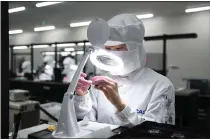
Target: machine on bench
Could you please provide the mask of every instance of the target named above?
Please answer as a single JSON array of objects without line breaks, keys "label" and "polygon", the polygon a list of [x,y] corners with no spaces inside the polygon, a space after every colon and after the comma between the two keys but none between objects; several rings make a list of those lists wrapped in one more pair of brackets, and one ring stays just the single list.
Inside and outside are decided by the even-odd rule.
[{"label": "machine on bench", "polygon": [[[30,91],[17,89],[15,90],[10,90],[9,92],[10,94],[9,99],[10,97],[9,106],[10,127],[10,131],[12,131],[13,125],[15,129],[14,134],[15,138],[17,137],[17,133],[19,129],[29,128],[30,127],[38,125],[40,120],[40,112],[38,108],[37,110],[37,105],[39,105],[39,102],[35,101],[28,100],[30,95],[29,92]],[[13,124],[14,122],[14,126]]]}]

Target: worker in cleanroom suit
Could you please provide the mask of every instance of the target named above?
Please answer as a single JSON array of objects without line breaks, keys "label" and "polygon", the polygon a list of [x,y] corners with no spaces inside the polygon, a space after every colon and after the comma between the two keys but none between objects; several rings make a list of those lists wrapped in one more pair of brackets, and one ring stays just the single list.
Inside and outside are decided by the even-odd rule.
[{"label": "worker in cleanroom suit", "polygon": [[122,14],[111,18],[108,22],[110,29],[110,37],[104,46],[108,51],[117,55],[123,60],[125,66],[117,72],[109,72],[111,78],[107,78],[104,82],[88,89],[92,81],[85,79],[86,74],[82,74],[78,83],[76,91],[76,96],[74,97],[75,109],[77,118],[82,119],[86,116],[92,121],[96,121],[102,123],[106,123],[123,126],[131,127],[146,121],[152,121],[162,123],[175,124],[175,110],[174,105],[175,99],[174,88],[169,79],[146,67],[146,54],[143,46],[143,42],[145,31],[144,25],[136,16],[128,14]]},{"label": "worker in cleanroom suit", "polygon": [[24,61],[22,65],[23,74],[27,73],[31,73],[31,62],[29,61]]},{"label": "worker in cleanroom suit", "polygon": [[22,65],[25,61],[25,57],[22,57],[22,59],[21,57],[18,65],[18,68],[17,75],[22,76],[23,76],[23,72]]},{"label": "worker in cleanroom suit", "polygon": [[63,61],[64,70],[63,70],[62,74],[66,75],[65,76],[63,79],[63,82],[71,82],[75,73],[77,69],[77,65],[75,63],[74,59],[73,59],[70,57],[66,57]]},{"label": "worker in cleanroom suit", "polygon": [[31,62],[29,61],[24,61],[21,65],[21,71],[23,72],[19,73],[18,72],[18,76],[21,77],[18,79],[26,79],[25,76],[31,73]]},{"label": "worker in cleanroom suit", "polygon": [[39,76],[39,80],[46,81],[51,81],[53,78],[54,72],[55,62],[53,57],[51,56],[45,56],[43,60],[43,61],[45,65],[43,71]]}]

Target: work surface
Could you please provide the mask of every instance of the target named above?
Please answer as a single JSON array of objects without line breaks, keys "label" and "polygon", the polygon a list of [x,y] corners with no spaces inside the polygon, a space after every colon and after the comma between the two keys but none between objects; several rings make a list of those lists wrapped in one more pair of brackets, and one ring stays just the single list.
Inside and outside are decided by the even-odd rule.
[{"label": "work surface", "polygon": [[[90,122],[89,120],[89,123],[85,125],[81,125],[79,121],[80,131],[80,136],[77,137],[89,137],[94,138],[103,137],[107,138],[114,135],[114,132],[110,132],[113,130],[119,127],[120,126],[115,125],[103,124],[104,123]],[[31,136],[36,136],[37,138],[37,132],[42,131],[48,128],[49,124],[44,124],[40,125],[25,129],[18,132],[18,137],[21,138],[28,138],[29,133],[30,135]],[[48,135],[49,139],[50,137],[52,138],[51,134],[53,133],[49,132],[48,131]],[[40,133],[40,138],[44,138],[44,134],[42,137]]]},{"label": "work surface", "polygon": [[21,138],[28,138],[28,134],[34,133],[48,128],[49,125],[47,124],[43,124],[41,125],[40,125],[29,128],[21,130],[18,132],[18,137]]},{"label": "work surface", "polygon": [[[96,134],[93,134],[96,136],[87,136],[83,138],[100,138],[98,137],[105,138],[113,138],[111,139],[120,138],[140,138],[144,139],[155,138],[180,138],[189,139],[194,138],[205,139],[210,138],[208,131],[208,129],[201,129],[203,130],[192,128],[181,128],[177,126],[164,124],[161,124],[147,121],[139,125],[135,126],[131,128],[127,128],[126,130],[117,130],[121,128],[122,127],[116,128],[119,126],[110,126],[110,130],[111,129],[113,134],[111,136],[107,135],[110,134],[104,130],[98,130],[101,129],[105,129],[104,127],[108,126],[106,125],[101,125],[94,122],[95,123],[91,123],[87,126],[80,129],[83,131],[86,130],[86,134],[88,132],[100,131]],[[38,131],[42,131],[38,133],[40,133],[49,126],[47,124],[43,124],[38,126],[27,129],[20,131],[19,132],[19,137],[22,138],[27,138],[29,133],[30,135],[28,136],[39,139],[44,138],[52,138],[51,134],[53,133],[48,131],[48,135],[43,135],[39,134],[40,136],[35,136],[38,135],[37,133],[35,133],[36,135],[32,134],[30,134]]]}]

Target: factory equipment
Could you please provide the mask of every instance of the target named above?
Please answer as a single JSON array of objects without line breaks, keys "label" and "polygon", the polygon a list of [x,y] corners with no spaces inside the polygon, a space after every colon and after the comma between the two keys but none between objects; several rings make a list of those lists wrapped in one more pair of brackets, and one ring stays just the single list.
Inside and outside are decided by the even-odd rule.
[{"label": "factory equipment", "polygon": [[10,94],[9,98],[10,98],[9,104],[9,108],[10,126],[10,131],[12,131],[13,125],[14,122],[14,130],[13,137],[14,139],[17,138],[17,133],[19,129],[22,129],[38,125],[39,124],[40,116],[40,112],[38,108],[37,110],[37,105],[39,105],[39,102],[35,101],[28,100],[29,98],[29,92],[26,90],[21,90],[17,89],[19,90],[10,90]]}]

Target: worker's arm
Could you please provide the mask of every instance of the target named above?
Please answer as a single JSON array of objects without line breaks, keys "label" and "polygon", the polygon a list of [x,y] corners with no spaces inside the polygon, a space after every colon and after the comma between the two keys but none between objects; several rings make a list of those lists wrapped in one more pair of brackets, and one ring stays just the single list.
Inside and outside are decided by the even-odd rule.
[{"label": "worker's arm", "polygon": [[86,80],[85,77],[88,76],[84,73],[81,73],[80,78],[77,84],[76,90],[75,91],[76,95],[74,97],[74,103],[77,119],[82,119],[86,116],[92,121],[96,121],[96,113],[97,103],[95,95],[90,87],[92,83],[92,81],[90,80]]},{"label": "worker's arm", "polygon": [[156,122],[161,123],[175,124],[175,115],[174,102],[175,98],[174,94],[174,90],[173,86],[168,86],[170,87],[161,90],[161,91],[153,93],[153,94],[151,97],[151,99],[148,106],[146,110],[142,115],[137,113],[137,112],[136,108],[132,108],[127,105],[126,106],[122,111],[116,113],[117,116],[120,122],[119,124],[122,126],[124,126],[131,127],[139,124],[145,121],[152,121]]},{"label": "worker's arm", "polygon": [[92,121],[96,121],[96,115],[97,101],[92,89],[90,89],[86,94],[82,96],[76,95],[75,94],[74,101],[75,110],[77,118],[78,119],[82,119],[86,116]]}]

